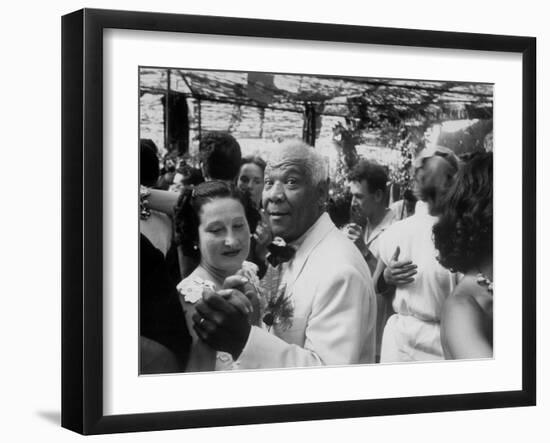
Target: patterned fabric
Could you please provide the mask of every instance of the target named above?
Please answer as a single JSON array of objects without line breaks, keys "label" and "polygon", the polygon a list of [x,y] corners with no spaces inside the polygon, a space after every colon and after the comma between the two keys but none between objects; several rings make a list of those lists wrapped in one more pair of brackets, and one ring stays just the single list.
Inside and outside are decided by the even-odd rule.
[{"label": "patterned fabric", "polygon": [[190,276],[180,282],[177,286],[178,291],[183,297],[186,302],[194,304],[199,301],[202,297],[202,293],[204,288],[215,290],[215,286],[213,282],[197,277]]}]

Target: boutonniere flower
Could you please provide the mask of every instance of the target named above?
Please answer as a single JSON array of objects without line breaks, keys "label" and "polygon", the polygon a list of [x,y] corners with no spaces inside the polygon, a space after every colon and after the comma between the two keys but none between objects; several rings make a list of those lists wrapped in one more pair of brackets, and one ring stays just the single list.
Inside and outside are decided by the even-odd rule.
[{"label": "boutonniere flower", "polygon": [[281,284],[280,280],[281,276],[280,265],[275,268],[270,266],[261,282],[262,288],[266,298],[266,305],[263,318],[263,321],[269,328],[274,327],[278,330],[283,331],[291,327],[294,313],[294,306],[289,295],[285,295],[286,291],[286,284]]}]

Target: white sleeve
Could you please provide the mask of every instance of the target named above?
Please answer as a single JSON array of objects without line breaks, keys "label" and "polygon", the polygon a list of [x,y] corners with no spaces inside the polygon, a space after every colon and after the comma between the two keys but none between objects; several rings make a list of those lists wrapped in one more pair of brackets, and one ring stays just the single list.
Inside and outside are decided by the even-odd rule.
[{"label": "white sleeve", "polygon": [[390,260],[394,253],[398,243],[396,236],[396,226],[401,222],[397,222],[392,225],[382,232],[377,240],[377,258],[381,261],[387,266]]},{"label": "white sleeve", "polygon": [[365,325],[375,319],[376,303],[371,281],[351,266],[340,266],[326,274],[317,282],[313,305],[305,330],[305,341],[303,347],[288,343],[267,331],[252,327],[248,340],[238,360],[242,369],[274,368],[353,364],[364,362],[365,349],[374,346],[374,335],[370,333],[372,325]]}]

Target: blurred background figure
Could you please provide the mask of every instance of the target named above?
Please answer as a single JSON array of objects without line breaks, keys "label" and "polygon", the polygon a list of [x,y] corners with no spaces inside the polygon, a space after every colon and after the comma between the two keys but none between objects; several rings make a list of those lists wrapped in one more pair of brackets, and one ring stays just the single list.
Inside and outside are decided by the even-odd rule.
[{"label": "blurred background figure", "polygon": [[414,194],[412,190],[408,189],[403,192],[403,199],[396,201],[390,205],[390,209],[392,210],[395,215],[396,220],[401,220],[406,218],[414,214],[416,204],[418,200]]},{"label": "blurred background figure", "polygon": [[240,189],[244,192],[248,194],[255,207],[260,210],[261,218],[252,234],[250,252],[248,260],[256,264],[259,269],[259,275],[263,276],[267,270],[266,259],[268,251],[268,246],[271,242],[273,238],[268,218],[261,206],[262,195],[264,186],[264,174],[266,166],[266,162],[259,156],[245,156],[243,158],[237,182]]},{"label": "blurred background figure", "polygon": [[387,320],[383,333],[381,348],[381,362],[421,361],[439,360],[444,358],[440,332],[441,309],[445,300],[452,292],[456,284],[456,276],[437,261],[437,253],[433,241],[432,229],[441,210],[442,197],[453,182],[459,163],[452,151],[439,149],[423,152],[415,161],[415,193],[425,206],[425,210],[418,211],[418,204],[414,215],[391,225],[381,236],[379,243],[380,258],[375,276],[379,291],[383,291],[386,283],[396,287],[393,308],[395,313]]},{"label": "blurred background figure", "polygon": [[170,186],[174,183],[174,179],[177,173],[176,169],[177,163],[177,159],[175,158],[173,153],[169,153],[164,156],[163,165],[160,171],[160,176],[156,185],[156,189],[168,190]]},{"label": "blurred background figure", "polygon": [[363,255],[372,274],[376,268],[378,257],[377,241],[381,233],[394,222],[395,216],[392,210],[388,208],[386,202],[388,177],[385,169],[379,164],[365,160],[360,160],[351,172],[349,178],[353,212],[360,214],[365,221],[363,225],[352,223],[348,225],[344,232],[355,244]]},{"label": "blurred background figure", "polygon": [[[190,351],[191,338],[187,330],[184,312],[179,304],[175,281],[171,277],[165,258],[170,246],[172,237],[172,223],[170,217],[157,211],[148,209],[140,216],[140,293],[139,297],[140,311],[140,370],[142,374],[180,372],[185,369]],[[155,144],[149,139],[140,139],[140,185],[146,187],[155,186],[159,177],[159,161]]]},{"label": "blurred background figure", "polygon": [[[388,176],[385,168],[379,164],[365,160],[360,160],[350,173],[349,178],[353,212],[360,215],[366,222],[362,225],[351,223],[343,230],[349,239],[354,242],[365,259],[372,275],[376,269],[379,258],[379,247],[378,243],[382,233],[396,220],[394,212],[387,207],[387,188]],[[382,332],[387,320],[393,312],[391,304],[394,291],[392,287],[388,287],[385,291],[376,293],[377,299],[377,310],[376,329],[377,333],[376,352],[376,361],[379,362]]]},{"label": "blurred background figure", "polygon": [[170,186],[169,191],[178,193],[179,194],[185,189],[196,186],[201,183],[205,181],[201,171],[199,168],[195,168],[191,166],[184,162],[182,162],[178,168],[178,172],[174,178],[174,183]]},{"label": "blurred background figure", "polygon": [[[168,252],[172,239],[172,222],[170,217],[166,214],[150,208],[140,219],[140,232],[147,237],[154,247],[161,251],[165,257]],[[140,139],[140,185],[144,187],[155,187],[159,178],[159,160],[156,146],[150,139]]]},{"label": "blurred background figure", "polygon": [[264,183],[264,172],[266,167],[266,163],[260,156],[246,156],[243,157],[237,183],[240,189],[249,193],[252,200],[255,204],[257,208],[260,208]]},{"label": "blurred background figure", "polygon": [[205,181],[216,180],[225,181],[234,185],[241,169],[241,149],[239,144],[235,138],[227,132],[215,131],[205,133],[201,138],[199,146],[200,158],[200,167]]}]

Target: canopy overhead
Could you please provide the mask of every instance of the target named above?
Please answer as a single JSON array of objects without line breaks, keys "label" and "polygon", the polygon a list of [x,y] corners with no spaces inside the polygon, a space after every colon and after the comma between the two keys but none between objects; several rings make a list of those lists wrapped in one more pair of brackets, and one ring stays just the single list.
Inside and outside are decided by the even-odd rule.
[{"label": "canopy overhead", "polygon": [[170,90],[196,99],[230,103],[261,108],[276,109],[302,113],[312,106],[320,114],[352,118],[367,114],[385,114],[397,120],[413,120],[421,116],[439,120],[453,118],[492,118],[493,100],[493,85],[486,83],[422,80],[319,76],[305,75],[175,69],[142,68],[140,72],[140,83],[142,92],[167,89],[170,81]]}]

